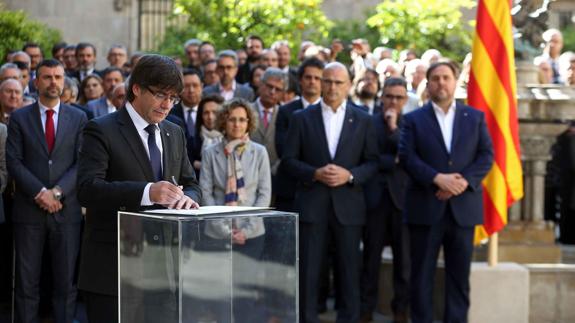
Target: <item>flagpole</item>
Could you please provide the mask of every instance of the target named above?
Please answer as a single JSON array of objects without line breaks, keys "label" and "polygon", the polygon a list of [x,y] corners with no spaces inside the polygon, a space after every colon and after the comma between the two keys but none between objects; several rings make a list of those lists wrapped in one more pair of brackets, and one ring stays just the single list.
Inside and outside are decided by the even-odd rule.
[{"label": "flagpole", "polygon": [[488,244],[488,265],[489,267],[493,267],[497,266],[498,262],[498,233],[495,233],[490,236]]}]

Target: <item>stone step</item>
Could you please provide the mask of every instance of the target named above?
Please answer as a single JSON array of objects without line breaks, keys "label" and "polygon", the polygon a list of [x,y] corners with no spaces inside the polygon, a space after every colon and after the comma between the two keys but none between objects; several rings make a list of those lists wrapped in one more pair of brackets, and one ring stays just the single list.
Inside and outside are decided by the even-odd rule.
[{"label": "stone step", "polygon": [[501,244],[506,243],[523,243],[527,242],[532,243],[547,243],[551,244],[555,243],[556,238],[553,225],[541,222],[543,223],[533,224],[529,223],[525,224],[515,223],[511,223],[504,228],[499,234],[499,241]]}]

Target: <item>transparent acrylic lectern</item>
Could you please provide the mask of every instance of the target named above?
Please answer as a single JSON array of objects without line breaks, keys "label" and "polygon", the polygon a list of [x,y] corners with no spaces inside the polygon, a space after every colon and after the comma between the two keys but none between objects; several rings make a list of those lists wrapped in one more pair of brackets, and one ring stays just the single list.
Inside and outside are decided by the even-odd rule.
[{"label": "transparent acrylic lectern", "polygon": [[121,323],[162,322],[219,323],[230,322],[241,323],[298,322],[298,237],[297,214],[268,210],[248,210],[229,212],[223,207],[218,207],[218,213],[190,215],[159,213],[136,213],[120,212],[118,217],[119,237],[118,255],[119,263],[119,317]]}]

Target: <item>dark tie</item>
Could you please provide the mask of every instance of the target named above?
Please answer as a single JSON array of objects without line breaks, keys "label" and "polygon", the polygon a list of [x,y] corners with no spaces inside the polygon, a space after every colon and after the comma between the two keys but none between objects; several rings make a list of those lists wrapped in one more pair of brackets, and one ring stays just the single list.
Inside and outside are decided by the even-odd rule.
[{"label": "dark tie", "polygon": [[46,111],[45,136],[48,149],[48,152],[51,153],[54,146],[55,138],[55,131],[53,117],[54,111],[50,109]]},{"label": "dark tie", "polygon": [[153,124],[149,124],[145,129],[149,133],[148,140],[148,145],[150,158],[150,162],[155,179],[155,181],[160,181],[162,178],[161,155],[160,151],[156,143],[155,135],[157,126]]},{"label": "dark tie", "polygon": [[192,115],[192,109],[188,109],[187,115],[186,126],[188,132],[188,136],[190,137],[194,137],[195,133],[195,129],[194,121]]}]

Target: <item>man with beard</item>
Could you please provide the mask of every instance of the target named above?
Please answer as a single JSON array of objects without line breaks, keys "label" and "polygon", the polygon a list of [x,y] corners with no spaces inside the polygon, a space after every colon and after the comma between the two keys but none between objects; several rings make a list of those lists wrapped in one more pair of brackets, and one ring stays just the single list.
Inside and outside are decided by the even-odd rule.
[{"label": "man with beard", "polygon": [[117,67],[108,67],[102,72],[103,78],[104,95],[101,98],[92,100],[87,103],[86,106],[93,114],[96,118],[116,111],[116,107],[111,103],[112,95],[112,91],[117,83],[118,84],[124,82],[122,70]]},{"label": "man with beard", "polygon": [[220,82],[215,85],[205,87],[203,91],[203,95],[218,94],[226,100],[238,97],[245,99],[251,102],[254,98],[253,90],[247,85],[238,83],[235,78],[238,72],[238,61],[236,53],[231,50],[225,50],[218,53],[217,64],[217,74],[218,72]]},{"label": "man with beard", "polygon": [[251,70],[258,62],[263,51],[264,47],[263,40],[259,36],[255,35],[250,35],[247,39],[246,44],[247,62],[239,67],[236,77],[236,81],[242,84],[249,83],[250,79]]},{"label": "man with beard", "polygon": [[376,98],[380,89],[379,78],[378,73],[372,69],[367,69],[364,75],[357,83],[355,91],[355,98],[356,96],[355,104],[363,106],[367,109],[369,114],[372,115],[379,112],[380,101]]},{"label": "man with beard", "polygon": [[14,224],[15,258],[15,313],[17,322],[39,322],[40,281],[44,248],[49,249],[50,261],[53,275],[52,306],[55,322],[73,322],[77,292],[75,276],[80,240],[82,215],[76,192],[77,159],[81,141],[81,131],[87,119],[84,113],[59,101],[64,84],[65,73],[63,65],[57,60],[49,59],[38,64],[35,82],[39,95],[38,102],[16,111],[10,117],[7,146],[7,165],[15,184],[12,220]]},{"label": "man with beard", "polygon": [[77,70],[68,75],[77,79],[79,83],[87,76],[93,73],[95,73],[102,77],[101,72],[95,70],[96,56],[96,50],[95,46],[89,43],[79,43],[76,47],[76,52]]}]

